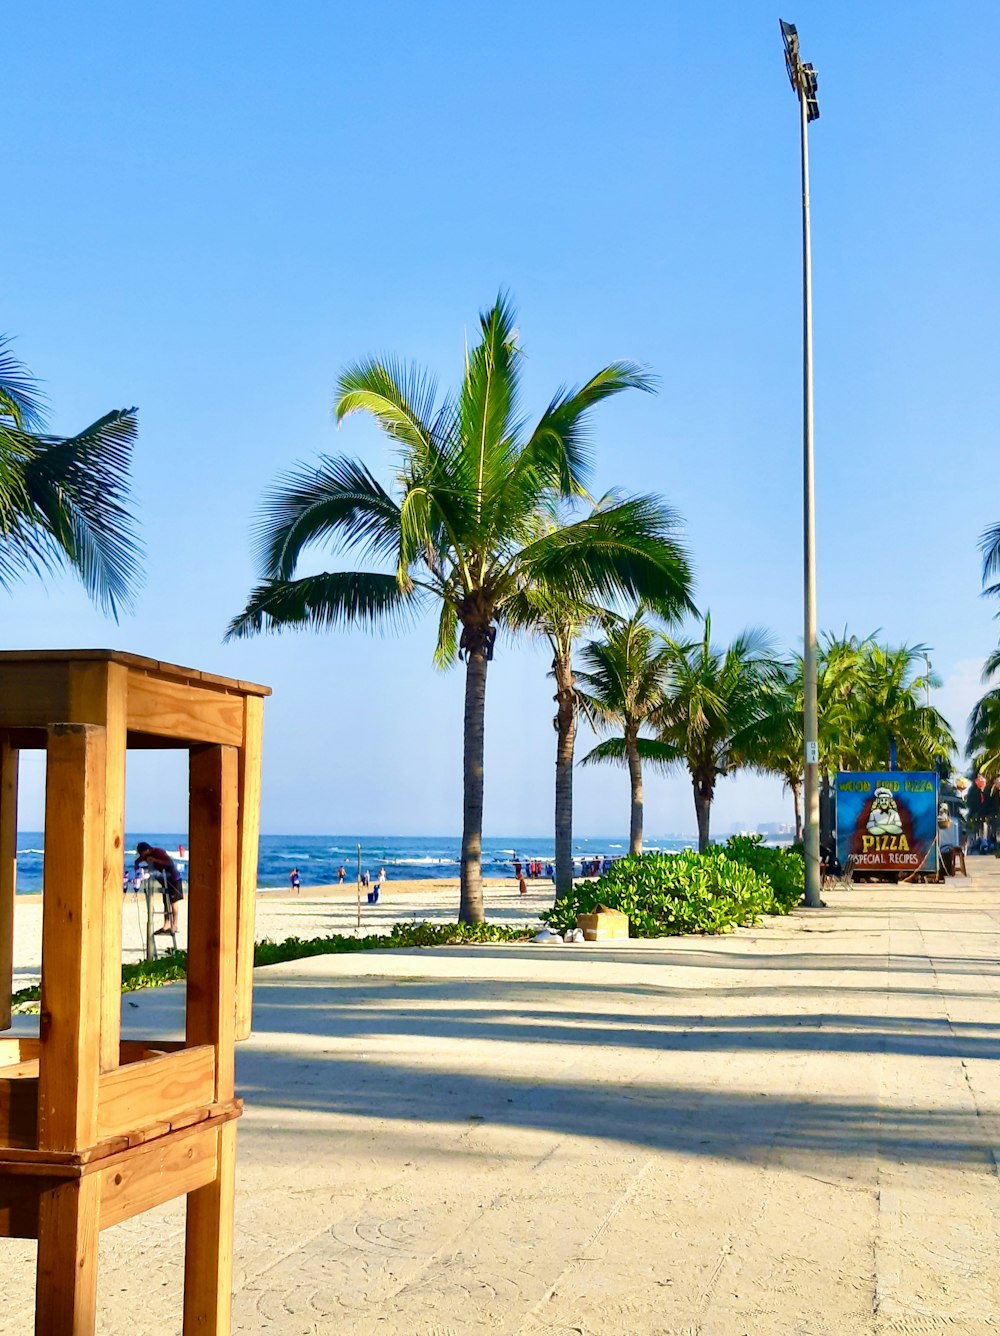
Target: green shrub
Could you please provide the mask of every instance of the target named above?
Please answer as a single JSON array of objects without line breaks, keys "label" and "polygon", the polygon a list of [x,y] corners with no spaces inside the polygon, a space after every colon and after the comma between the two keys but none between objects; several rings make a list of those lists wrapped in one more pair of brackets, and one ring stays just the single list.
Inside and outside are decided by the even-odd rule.
[{"label": "green shrub", "polygon": [[803,898],[805,889],[805,865],[801,846],[780,848],[764,845],[759,836],[735,836],[729,839],[725,847],[727,853],[745,865],[764,875],[770,882],[778,908],[775,912],[787,913]]},{"label": "green shrub", "polygon": [[421,923],[394,923],[389,934],[355,937],[336,934],[328,937],[303,940],[293,936],[277,944],[266,939],[255,945],[255,967],[311,956],[378,949],[451,945],[475,942],[506,942],[530,940],[535,930],[487,923],[476,924],[452,923],[437,924]]},{"label": "green shrub", "polygon": [[617,860],[603,878],[574,885],[573,891],[540,917],[551,927],[562,932],[575,925],[578,914],[593,912],[600,903],[628,914],[633,938],[696,933],[714,934],[756,922],[765,914],[787,913],[803,894],[804,874],[801,859],[787,851],[767,848],[756,839],[736,838],[724,847],[714,846],[703,855],[689,849],[680,853],[631,856]]}]

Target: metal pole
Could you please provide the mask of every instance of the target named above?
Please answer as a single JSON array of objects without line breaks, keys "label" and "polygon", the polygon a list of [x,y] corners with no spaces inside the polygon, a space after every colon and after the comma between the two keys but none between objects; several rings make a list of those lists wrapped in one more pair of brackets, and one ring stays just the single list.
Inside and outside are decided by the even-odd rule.
[{"label": "metal pole", "polygon": [[803,296],[804,498],[804,795],[805,903],[808,908],[822,906],[820,859],[816,600],[813,379],[811,251],[807,109],[804,88],[798,88],[801,134],[803,253]]},{"label": "metal pole", "polygon": [[143,881],[146,905],[146,961],[152,961],[155,956],[155,941],[153,933],[153,919],[152,896],[150,880],[147,874]]}]

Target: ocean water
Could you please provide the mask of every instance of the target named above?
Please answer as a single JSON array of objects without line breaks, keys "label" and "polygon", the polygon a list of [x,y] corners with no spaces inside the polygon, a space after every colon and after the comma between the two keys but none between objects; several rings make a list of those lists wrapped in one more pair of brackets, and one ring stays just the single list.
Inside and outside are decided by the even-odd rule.
[{"label": "ocean water", "polygon": [[[288,887],[291,868],[298,867],[303,887],[333,883],[342,864],[350,881],[357,877],[359,844],[361,848],[361,869],[375,876],[383,866],[389,879],[407,880],[458,877],[459,871],[460,838],[456,836],[420,837],[335,835],[331,836],[261,835],[258,864],[258,883],[263,889]],[[542,860],[543,866],[555,858],[552,839],[529,837],[504,837],[483,839],[483,872],[486,877],[512,876],[514,858]],[[42,887],[43,839],[41,832],[18,832],[18,893],[36,892]],[[578,872],[583,859],[621,857],[628,849],[627,836],[575,840],[574,846]],[[131,871],[136,841],[140,839],[176,854],[182,846],[187,850],[188,836],[180,832],[156,832],[126,833],[126,862]],[[689,840],[648,840],[645,846],[673,850],[689,847]]]}]

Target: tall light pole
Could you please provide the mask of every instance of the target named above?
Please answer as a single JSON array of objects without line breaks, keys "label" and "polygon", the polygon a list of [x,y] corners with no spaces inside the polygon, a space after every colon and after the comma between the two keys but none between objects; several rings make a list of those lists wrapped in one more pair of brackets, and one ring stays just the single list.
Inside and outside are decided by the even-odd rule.
[{"label": "tall light pole", "polygon": [[784,43],[786,68],[800,107],[801,144],[803,252],[803,360],[804,600],[804,783],[805,903],[809,908],[822,906],[820,864],[816,598],[812,338],[812,296],[808,140],[807,125],[819,117],[816,73],[812,65],[803,63],[800,56],[797,29],[791,24],[779,19]]}]

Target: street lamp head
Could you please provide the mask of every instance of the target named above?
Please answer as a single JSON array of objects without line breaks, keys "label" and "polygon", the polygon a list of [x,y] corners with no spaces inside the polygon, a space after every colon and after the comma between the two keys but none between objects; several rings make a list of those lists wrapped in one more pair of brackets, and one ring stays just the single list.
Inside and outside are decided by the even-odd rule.
[{"label": "street lamp head", "polygon": [[812,122],[820,117],[817,95],[818,81],[816,71],[812,65],[803,63],[800,55],[798,34],[795,25],[779,19],[784,45],[785,63],[792,88],[802,100],[805,107],[807,122]]},{"label": "street lamp head", "polygon": [[779,23],[784,41],[786,67],[792,87],[797,91],[796,74],[796,69],[799,63],[799,46],[796,26],[783,20],[779,19]]}]

